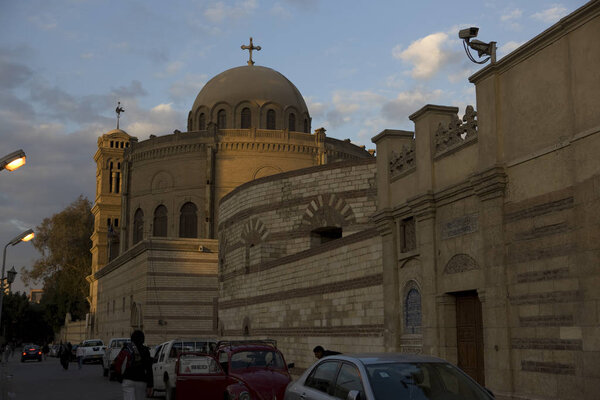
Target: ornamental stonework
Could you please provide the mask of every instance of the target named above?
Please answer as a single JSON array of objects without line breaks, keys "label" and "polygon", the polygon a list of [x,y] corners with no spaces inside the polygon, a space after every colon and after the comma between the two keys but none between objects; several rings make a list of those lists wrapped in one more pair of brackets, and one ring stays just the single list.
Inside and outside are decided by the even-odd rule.
[{"label": "ornamental stonework", "polygon": [[452,274],[464,272],[474,270],[481,269],[477,263],[473,258],[466,254],[456,254],[449,260],[444,269],[444,274]]},{"label": "ornamental stonework", "polygon": [[415,152],[414,140],[409,146],[405,145],[402,148],[398,153],[392,150],[390,162],[390,177],[393,178],[398,175],[410,170],[416,167]]},{"label": "ornamental stonework", "polygon": [[446,125],[439,123],[435,136],[435,154],[438,155],[459,147],[464,144],[469,143],[477,137],[477,113],[471,105],[467,106],[462,120],[456,115],[452,115],[452,120]]}]

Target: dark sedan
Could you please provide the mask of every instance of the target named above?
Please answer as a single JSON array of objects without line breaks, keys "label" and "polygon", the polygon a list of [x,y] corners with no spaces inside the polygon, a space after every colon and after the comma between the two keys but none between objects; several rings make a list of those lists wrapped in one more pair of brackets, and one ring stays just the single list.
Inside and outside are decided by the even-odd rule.
[{"label": "dark sedan", "polygon": [[36,360],[40,362],[42,361],[42,351],[40,347],[36,345],[28,345],[24,347],[23,348],[21,354],[21,362],[25,362],[27,360]]},{"label": "dark sedan", "polygon": [[494,398],[492,394],[459,369],[446,361],[434,357],[396,353],[387,354],[370,354],[338,355],[322,358],[305,371],[299,379],[288,386],[284,400],[329,400],[333,399],[354,400],[400,400],[404,399],[419,400],[439,399],[448,400],[490,400]]}]

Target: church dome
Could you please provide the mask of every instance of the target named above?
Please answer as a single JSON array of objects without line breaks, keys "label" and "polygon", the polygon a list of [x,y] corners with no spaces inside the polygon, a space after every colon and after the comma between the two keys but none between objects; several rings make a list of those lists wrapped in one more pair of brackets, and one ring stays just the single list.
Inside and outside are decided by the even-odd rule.
[{"label": "church dome", "polygon": [[203,130],[206,124],[211,121],[218,123],[217,113],[222,110],[226,111],[228,122],[226,128],[247,128],[247,126],[240,126],[240,114],[245,107],[252,111],[252,127],[274,129],[266,126],[265,116],[267,112],[266,108],[272,109],[279,114],[277,118],[278,122],[276,129],[287,128],[286,120],[292,112],[299,122],[307,120],[310,125],[310,118],[306,104],[301,94],[294,84],[283,75],[273,69],[261,66],[248,65],[229,69],[217,75],[207,82],[197,96],[189,115],[188,130]]}]

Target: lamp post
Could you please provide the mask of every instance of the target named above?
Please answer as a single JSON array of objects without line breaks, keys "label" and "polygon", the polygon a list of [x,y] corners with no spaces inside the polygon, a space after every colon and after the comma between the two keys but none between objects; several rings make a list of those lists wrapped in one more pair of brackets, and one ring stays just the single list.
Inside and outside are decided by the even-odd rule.
[{"label": "lamp post", "polygon": [[[25,242],[30,240],[34,238],[34,232],[32,229],[28,229],[28,230],[13,238],[10,242],[5,245],[3,253],[3,259],[1,275],[0,281],[3,283],[5,278],[5,272],[6,250],[9,245],[13,246],[21,242]],[[0,324],[1,322],[2,308],[3,304],[4,290],[0,290]],[[9,273],[8,279],[14,280],[16,273],[13,268]]]},{"label": "lamp post", "polygon": [[6,169],[10,171],[13,171],[26,163],[26,156],[24,151],[21,149],[0,158],[0,170]]}]

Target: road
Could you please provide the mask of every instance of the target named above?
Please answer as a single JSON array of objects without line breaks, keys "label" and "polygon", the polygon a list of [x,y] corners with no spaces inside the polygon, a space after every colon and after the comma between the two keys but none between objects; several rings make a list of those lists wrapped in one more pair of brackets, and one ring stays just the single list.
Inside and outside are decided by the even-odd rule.
[{"label": "road", "polygon": [[72,399],[101,400],[119,400],[123,398],[120,384],[116,382],[111,382],[106,378],[102,376],[102,369],[100,364],[84,364],[80,371],[76,363],[71,363],[67,371],[63,370],[57,358],[49,357],[43,362],[31,361],[21,363],[17,353],[6,363],[2,363],[0,370],[1,400],[67,400]]}]

